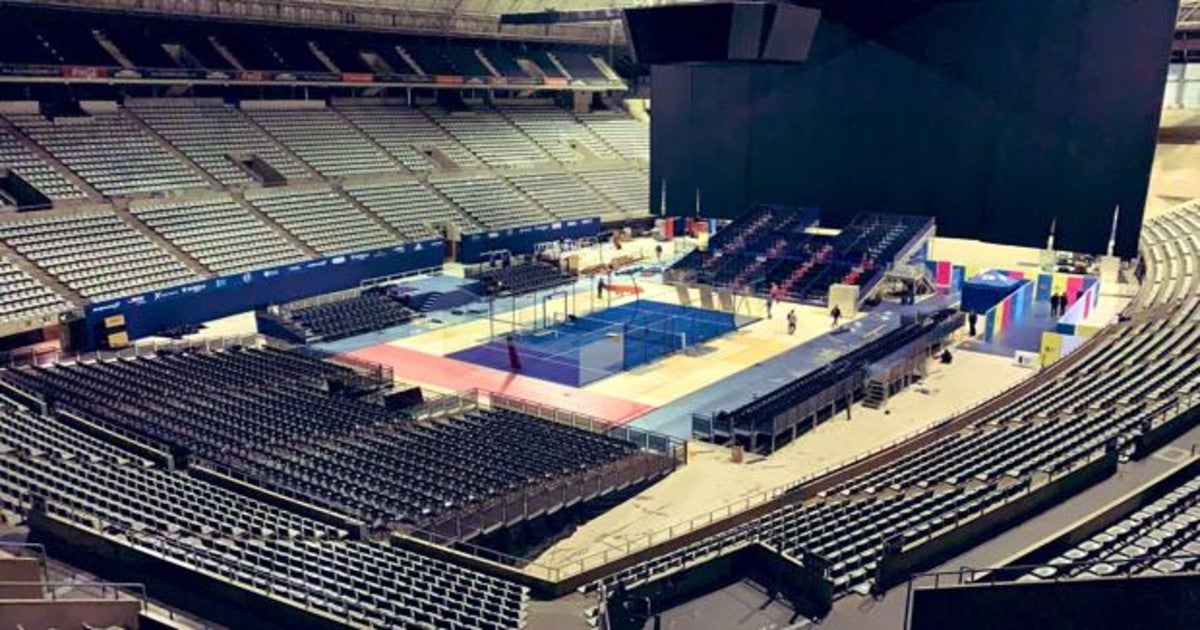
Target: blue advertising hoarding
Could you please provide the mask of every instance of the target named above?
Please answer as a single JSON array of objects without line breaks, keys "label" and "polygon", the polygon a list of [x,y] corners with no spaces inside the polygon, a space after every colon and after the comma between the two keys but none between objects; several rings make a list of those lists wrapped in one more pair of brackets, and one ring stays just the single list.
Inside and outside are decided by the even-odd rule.
[{"label": "blue advertising hoarding", "polygon": [[100,348],[105,337],[104,319],[122,314],[130,340],[144,337],[172,328],[196,324],[274,304],[278,304],[355,287],[367,280],[425,269],[441,268],[446,246],[440,238],[386,248],[303,261],[281,266],[254,270],[245,273],[218,277],[88,305],[84,310],[86,331],[83,345],[89,349]]},{"label": "blue advertising hoarding", "polygon": [[586,219],[566,220],[555,223],[462,235],[459,253],[459,261],[465,264],[475,264],[487,260],[483,253],[500,250],[507,250],[515,255],[532,254],[537,244],[562,239],[573,239],[598,236],[601,223],[599,218],[584,218]]}]

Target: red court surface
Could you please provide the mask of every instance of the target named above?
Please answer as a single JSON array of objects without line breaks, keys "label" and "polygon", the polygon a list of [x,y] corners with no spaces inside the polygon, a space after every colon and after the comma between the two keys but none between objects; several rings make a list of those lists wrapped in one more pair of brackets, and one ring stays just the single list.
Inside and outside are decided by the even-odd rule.
[{"label": "red court surface", "polygon": [[651,406],[542,380],[391,345],[383,344],[347,353],[346,356],[391,366],[397,379],[414,383],[461,391],[476,389],[506,395],[595,417],[614,424],[624,424],[651,410]]}]

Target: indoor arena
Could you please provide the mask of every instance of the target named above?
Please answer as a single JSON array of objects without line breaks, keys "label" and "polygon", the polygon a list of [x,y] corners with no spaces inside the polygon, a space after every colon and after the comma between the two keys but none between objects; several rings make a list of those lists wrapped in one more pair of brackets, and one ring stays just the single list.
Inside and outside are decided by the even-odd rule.
[{"label": "indoor arena", "polygon": [[0,628],[200,629],[393,628],[508,630],[1195,629],[1200,588],[1200,70],[1200,2],[1189,0],[574,1],[266,0],[0,0]]}]

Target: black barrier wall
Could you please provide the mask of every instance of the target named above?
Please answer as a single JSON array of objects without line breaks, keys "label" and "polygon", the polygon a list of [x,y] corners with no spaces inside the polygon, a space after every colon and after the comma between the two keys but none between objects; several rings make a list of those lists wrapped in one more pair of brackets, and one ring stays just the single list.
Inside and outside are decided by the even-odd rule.
[{"label": "black barrier wall", "polygon": [[76,338],[81,349],[92,350],[104,347],[108,318],[123,318],[122,326],[132,341],[174,327],[196,324],[274,304],[281,304],[316,295],[357,287],[364,281],[425,270],[439,270],[443,264],[445,245],[441,239],[297,262],[291,264],[203,280],[118,299],[88,304]]},{"label": "black barrier wall", "polygon": [[1121,208],[1116,250],[1126,258],[1135,255],[1160,112],[1177,3],[1173,0],[1042,1],[981,0],[948,2],[841,2],[810,0],[800,3],[823,11],[806,61],[794,64],[698,64],[654,67],[651,199],[659,202],[664,181],[670,214],[694,215],[698,198],[703,216],[731,218],[757,202],[821,206],[824,220],[839,226],[863,210],[937,215],[939,235],[969,237],[1029,246],[1044,247],[1052,220],[1057,220],[1057,247],[1099,253],[1107,247],[1115,206]]},{"label": "black barrier wall", "polygon": [[915,630],[957,630],[963,628],[978,630],[1029,630],[1047,628],[1099,630],[1141,628],[1160,630],[1180,630],[1196,628],[1196,615],[1200,608],[1200,574],[1114,579],[1079,580],[919,589],[913,591],[910,629]]}]

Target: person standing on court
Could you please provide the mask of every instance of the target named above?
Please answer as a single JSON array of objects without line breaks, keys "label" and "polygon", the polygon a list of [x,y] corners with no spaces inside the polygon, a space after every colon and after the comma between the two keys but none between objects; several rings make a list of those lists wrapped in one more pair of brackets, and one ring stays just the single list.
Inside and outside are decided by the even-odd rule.
[{"label": "person standing on court", "polygon": [[787,318],[787,329],[789,335],[794,335],[797,325],[797,317],[794,309],[789,311]]},{"label": "person standing on court", "polygon": [[515,342],[515,337],[509,334],[506,338],[508,357],[511,371],[517,372],[521,370],[521,363],[518,351]]},{"label": "person standing on court", "polygon": [[604,277],[599,277],[597,284],[597,298],[602,300],[603,295],[606,285]]},{"label": "person standing on court", "polygon": [[656,258],[659,263],[662,259],[663,248],[661,243],[657,243],[655,247]]},{"label": "person standing on court", "polygon": [[839,305],[835,305],[831,311],[832,321],[832,327],[836,328],[838,326],[840,319],[842,313]]}]

